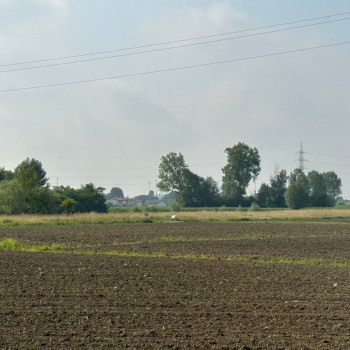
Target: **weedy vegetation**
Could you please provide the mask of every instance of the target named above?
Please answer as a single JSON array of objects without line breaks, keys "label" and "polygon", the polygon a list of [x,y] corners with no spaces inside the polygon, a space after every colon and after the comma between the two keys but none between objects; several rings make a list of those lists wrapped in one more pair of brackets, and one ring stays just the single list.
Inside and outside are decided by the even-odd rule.
[{"label": "weedy vegetation", "polygon": [[35,252],[59,252],[64,251],[62,250],[66,248],[64,245],[54,243],[50,245],[45,244],[43,245],[23,245],[18,241],[14,239],[10,238],[0,241],[0,251],[14,251]]},{"label": "weedy vegetation", "polygon": [[221,211],[216,211],[204,209],[200,211],[182,211],[176,213],[176,219],[172,220],[169,212],[155,212],[145,218],[144,213],[125,212],[118,213],[97,213],[62,215],[22,215],[0,216],[0,227],[35,226],[63,226],[107,224],[150,223],[148,224],[157,223],[191,221],[216,222],[231,222],[284,221],[298,221],[310,221],[310,220],[330,222],[333,220],[346,219],[350,219],[350,209],[314,209],[292,210],[282,210],[240,211],[235,211],[229,210]]}]

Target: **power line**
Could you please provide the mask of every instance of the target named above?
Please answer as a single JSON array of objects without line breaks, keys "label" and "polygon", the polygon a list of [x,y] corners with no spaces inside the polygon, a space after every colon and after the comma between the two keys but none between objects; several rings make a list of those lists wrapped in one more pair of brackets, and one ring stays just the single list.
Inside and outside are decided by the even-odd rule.
[{"label": "power line", "polygon": [[135,179],[139,178],[141,179],[146,177],[144,176],[132,176],[134,175],[126,176],[120,176],[118,175],[111,177],[112,176],[108,177],[102,176],[98,177],[94,176],[58,176],[56,175],[51,177],[55,178],[59,177],[61,179],[110,179],[108,180],[117,179],[128,179],[132,178]]},{"label": "power line", "polygon": [[82,54],[43,59],[27,61],[5,64],[1,64],[0,67],[20,65],[58,60],[74,58],[95,55],[121,51],[126,51],[136,49],[142,49],[144,48],[177,43],[196,40],[205,39],[222,36],[241,33],[258,30],[266,29],[280,26],[293,24],[305,22],[339,16],[346,15],[350,14],[350,11],[345,12],[310,18],[270,25],[258,27],[235,31],[226,32],[203,36],[199,36],[190,38],[168,41],[150,44],[147,44],[136,46],[116,49],[94,52]]},{"label": "power line", "polygon": [[129,170],[153,170],[153,168],[141,168],[137,167],[135,168],[63,168],[47,169],[50,171],[119,171],[124,170],[122,171]]},{"label": "power line", "polygon": [[52,87],[72,85],[86,83],[109,80],[131,77],[142,76],[184,70],[196,68],[205,67],[236,62],[257,59],[270,57],[288,54],[308,51],[337,46],[350,44],[350,41],[343,42],[323,45],[305,48],[291,50],[259,55],[241,58],[232,59],[221,61],[191,65],[171,68],[162,69],[150,71],[134,73],[106,77],[74,81],[41,85],[8,89],[0,90],[0,93],[20,91]]},{"label": "power line", "polygon": [[346,20],[350,20],[350,17],[344,18],[315,23],[308,24],[286,28],[279,29],[257,33],[253,33],[239,36],[218,39],[196,43],[184,44],[170,47],[160,48],[128,53],[121,54],[102,57],[98,57],[73,61],[54,63],[50,64],[27,67],[6,69],[7,70],[0,70],[0,73],[5,73],[19,71],[47,68],[66,65],[88,62],[103,60],[122,57],[158,52],[188,47],[195,46],[211,44],[226,41],[240,39],[250,37],[263,35],[302,28],[332,23]]},{"label": "power line", "polygon": [[[129,183],[127,184],[123,183],[119,183],[119,181],[116,185],[116,183],[108,183],[110,184],[100,183],[94,185],[99,186],[117,186],[115,185],[122,186],[142,186],[145,184],[143,183]],[[69,183],[69,185],[63,185],[66,186],[80,186],[84,184],[82,183]]]},{"label": "power line", "polygon": [[342,159],[349,159],[350,157],[350,156],[342,156],[330,155],[322,154],[312,153],[308,153],[311,155],[323,157],[337,158]]},{"label": "power line", "polygon": [[328,162],[316,161],[308,161],[311,163],[323,164],[336,166],[343,167],[350,167],[350,164],[344,164]]}]

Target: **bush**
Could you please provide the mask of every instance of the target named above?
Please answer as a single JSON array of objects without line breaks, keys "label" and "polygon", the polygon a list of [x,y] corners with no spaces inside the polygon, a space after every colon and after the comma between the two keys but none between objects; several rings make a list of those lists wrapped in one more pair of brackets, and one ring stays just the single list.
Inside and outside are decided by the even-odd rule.
[{"label": "bush", "polygon": [[170,203],[170,207],[172,211],[177,212],[181,211],[182,207],[181,206],[177,201],[174,201]]},{"label": "bush", "polygon": [[133,206],[133,212],[137,213],[142,212],[142,208],[140,207],[135,206],[134,208]]},{"label": "bush", "polygon": [[145,211],[148,212],[159,212],[158,207],[154,206],[147,206],[146,208],[145,206]]},{"label": "bush", "polygon": [[255,211],[260,211],[260,206],[254,202],[253,202],[248,210],[248,211],[257,212]]},{"label": "bush", "polygon": [[240,205],[237,207],[237,211],[238,211],[242,212],[246,210]]}]

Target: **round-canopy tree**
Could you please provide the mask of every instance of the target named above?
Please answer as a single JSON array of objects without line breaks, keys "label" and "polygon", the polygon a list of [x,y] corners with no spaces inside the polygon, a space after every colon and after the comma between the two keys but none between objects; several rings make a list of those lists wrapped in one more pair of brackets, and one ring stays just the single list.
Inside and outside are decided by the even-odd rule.
[{"label": "round-canopy tree", "polygon": [[246,194],[246,190],[251,180],[255,180],[259,174],[261,169],[260,164],[260,156],[258,150],[255,148],[251,148],[247,145],[240,142],[232,147],[226,148],[225,152],[227,153],[227,165],[222,169],[223,173],[222,184],[222,193],[228,204],[233,205],[241,204],[243,196]]}]

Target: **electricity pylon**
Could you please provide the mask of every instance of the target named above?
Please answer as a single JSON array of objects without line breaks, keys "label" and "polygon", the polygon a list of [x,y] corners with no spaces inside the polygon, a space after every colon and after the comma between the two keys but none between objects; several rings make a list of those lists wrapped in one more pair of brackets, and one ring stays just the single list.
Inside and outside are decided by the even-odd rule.
[{"label": "electricity pylon", "polygon": [[307,153],[303,151],[303,145],[301,141],[299,152],[298,150],[299,158],[298,156],[299,165],[299,169],[301,169],[304,173],[305,165],[304,167],[304,162],[306,161],[304,157],[304,154]]}]

